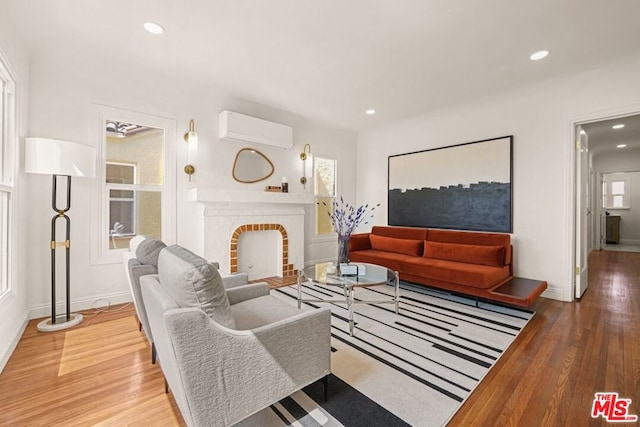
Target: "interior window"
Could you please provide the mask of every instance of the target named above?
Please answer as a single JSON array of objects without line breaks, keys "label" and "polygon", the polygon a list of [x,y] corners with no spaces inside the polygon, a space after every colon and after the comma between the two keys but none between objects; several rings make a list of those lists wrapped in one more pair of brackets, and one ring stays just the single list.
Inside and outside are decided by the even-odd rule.
[{"label": "interior window", "polygon": [[107,227],[109,238],[108,242],[109,250],[127,249],[131,238],[136,234],[141,234],[162,239],[161,220],[162,210],[161,206],[164,180],[164,138],[162,130],[130,123],[126,123],[107,120],[105,124],[106,128],[105,185],[108,209],[108,220]]},{"label": "interior window", "polygon": [[604,193],[605,207],[608,209],[630,209],[630,180],[627,178],[609,178],[603,186]]},{"label": "interior window", "polygon": [[337,160],[315,157],[314,160],[314,190],[316,206],[316,210],[315,214],[316,220],[316,234],[325,234],[334,233],[330,218],[328,214],[333,212],[333,203],[336,198],[336,182]]}]

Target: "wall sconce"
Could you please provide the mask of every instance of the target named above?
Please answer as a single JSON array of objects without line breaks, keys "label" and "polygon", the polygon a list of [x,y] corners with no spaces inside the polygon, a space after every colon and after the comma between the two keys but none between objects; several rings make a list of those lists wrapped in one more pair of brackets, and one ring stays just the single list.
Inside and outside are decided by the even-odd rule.
[{"label": "wall sconce", "polygon": [[195,124],[192,118],[189,125],[189,131],[183,135],[185,140],[189,145],[188,152],[188,164],[184,167],[184,171],[189,177],[189,181],[191,181],[191,175],[195,173],[195,167],[191,163],[191,151],[195,150],[197,146],[197,142],[198,138],[197,133],[195,130]]},{"label": "wall sconce", "polygon": [[303,151],[300,155],[302,162],[302,175],[299,181],[303,184],[303,188],[306,188],[306,184],[308,180],[308,176],[310,178],[312,174],[312,159],[311,148],[310,144],[305,144]]}]

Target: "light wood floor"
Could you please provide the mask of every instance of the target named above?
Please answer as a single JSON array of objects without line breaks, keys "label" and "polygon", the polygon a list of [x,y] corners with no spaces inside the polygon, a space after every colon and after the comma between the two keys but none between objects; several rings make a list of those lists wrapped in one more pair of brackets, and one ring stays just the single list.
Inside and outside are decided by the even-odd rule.
[{"label": "light wood floor", "polygon": [[[604,421],[589,419],[594,393],[600,391],[618,392],[621,397],[632,399],[631,413],[640,415],[640,253],[597,251],[590,255],[590,284],[584,297],[577,303],[566,303],[540,298],[534,307],[536,315],[451,421],[450,426],[535,426],[539,425],[560,426],[605,425]],[[85,312],[85,321],[74,329],[50,333],[39,333],[36,329],[37,320],[31,321],[19,344],[0,377],[0,426],[79,426],[98,425],[113,426],[132,425],[175,426],[183,423],[173,397],[164,393],[164,382],[159,366],[150,364],[150,350],[137,324],[133,307],[126,304],[101,313]]]}]

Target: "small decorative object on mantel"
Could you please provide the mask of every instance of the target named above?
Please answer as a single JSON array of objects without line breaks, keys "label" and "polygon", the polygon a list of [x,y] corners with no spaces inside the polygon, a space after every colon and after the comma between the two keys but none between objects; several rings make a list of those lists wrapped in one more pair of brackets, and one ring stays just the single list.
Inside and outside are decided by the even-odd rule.
[{"label": "small decorative object on mantel", "polygon": [[288,193],[288,184],[287,179],[288,178],[284,177],[282,179],[282,192],[284,193]]},{"label": "small decorative object on mantel", "polygon": [[[337,264],[339,267],[341,263],[349,263],[349,240],[351,235],[357,228],[360,224],[368,224],[368,218],[373,217],[372,213],[380,204],[371,207],[367,204],[356,208],[348,203],[345,203],[341,196],[339,202],[335,201],[331,204],[331,208],[326,202],[321,202],[326,209],[331,221],[332,226],[338,235],[338,255]],[[319,201],[317,204],[320,205]]]},{"label": "small decorative object on mantel", "polygon": [[265,187],[265,191],[268,192],[283,192],[282,187],[280,186],[276,186],[268,185]]}]

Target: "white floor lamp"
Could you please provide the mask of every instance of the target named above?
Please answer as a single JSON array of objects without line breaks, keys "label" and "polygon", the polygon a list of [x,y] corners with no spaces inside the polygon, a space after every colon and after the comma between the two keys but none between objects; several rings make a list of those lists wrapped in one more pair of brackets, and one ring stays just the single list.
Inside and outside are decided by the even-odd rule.
[{"label": "white floor lamp", "polygon": [[[95,178],[96,154],[95,148],[76,143],[46,138],[26,138],[25,161],[25,172],[52,175],[52,208],[56,212],[51,221],[51,239],[50,243],[51,255],[51,318],[44,320],[38,324],[38,330],[45,332],[55,331],[68,328],[79,324],[83,318],[80,313],[71,313],[70,304],[70,218],[65,214],[70,210],[71,192],[71,177]],[[65,246],[66,264],[66,314],[56,315],[56,248]],[[66,206],[62,208],[57,206],[57,182],[59,177],[66,177]],[[65,241],[56,241],[56,223],[58,219],[65,219]]]}]

